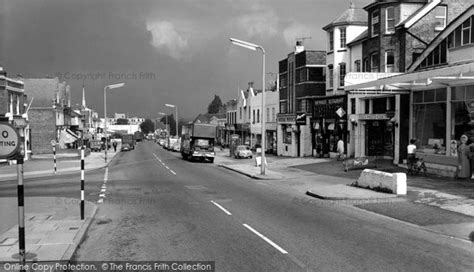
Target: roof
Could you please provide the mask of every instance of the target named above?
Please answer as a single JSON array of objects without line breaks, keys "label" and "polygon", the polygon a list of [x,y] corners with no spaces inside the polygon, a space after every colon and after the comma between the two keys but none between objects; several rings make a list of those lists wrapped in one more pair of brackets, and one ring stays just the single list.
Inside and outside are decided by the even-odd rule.
[{"label": "roof", "polygon": [[439,4],[443,1],[440,0],[434,0],[427,3],[427,4],[423,6],[407,18],[395,26],[397,27],[402,27],[409,28],[412,26],[432,10]]},{"label": "roof", "polygon": [[27,94],[29,98],[33,100],[31,107],[52,107],[52,100],[54,99],[59,88],[59,82],[58,78],[23,78],[22,80],[24,83],[25,94]]},{"label": "roof", "polygon": [[464,12],[454,19],[446,26],[444,30],[440,32],[426,48],[418,58],[418,59],[409,66],[407,70],[412,73],[428,55],[445,39],[458,27],[461,25],[473,15],[474,15],[474,5],[469,6]]},{"label": "roof", "polygon": [[355,8],[355,7],[351,2],[351,6],[329,24],[323,27],[323,30],[327,30],[331,28],[336,26],[349,25],[362,25],[366,26],[368,22],[367,12],[363,9],[359,8]]},{"label": "roof", "polygon": [[367,29],[364,31],[359,35],[358,36],[348,43],[346,44],[349,46],[354,45],[363,41],[368,37],[368,29]]},{"label": "roof", "polygon": [[192,123],[210,123],[212,117],[216,117],[218,119],[225,119],[226,117],[226,113],[222,113],[212,114],[206,113],[204,114],[200,114],[194,119]]}]

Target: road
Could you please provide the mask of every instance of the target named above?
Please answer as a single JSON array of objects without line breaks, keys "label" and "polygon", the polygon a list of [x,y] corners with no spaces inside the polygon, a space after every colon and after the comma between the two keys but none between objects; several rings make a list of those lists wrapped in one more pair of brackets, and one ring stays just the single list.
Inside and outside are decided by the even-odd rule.
[{"label": "road", "polygon": [[[106,170],[90,172],[87,177],[86,193],[88,200],[96,202],[100,200],[99,193],[104,184],[105,197],[83,243],[74,256],[74,260],[93,261],[141,261],[216,261],[216,271],[474,271],[474,251],[471,244],[429,232],[419,228],[346,205],[330,205],[321,200],[312,199],[282,186],[273,186],[271,181],[257,181],[229,171],[209,163],[193,163],[182,160],[178,153],[172,153],[151,142],[142,142],[132,151],[119,153]],[[46,180],[32,180],[27,195],[59,195],[77,198],[77,182],[62,178]],[[2,185],[0,196],[13,194],[15,186]]]}]

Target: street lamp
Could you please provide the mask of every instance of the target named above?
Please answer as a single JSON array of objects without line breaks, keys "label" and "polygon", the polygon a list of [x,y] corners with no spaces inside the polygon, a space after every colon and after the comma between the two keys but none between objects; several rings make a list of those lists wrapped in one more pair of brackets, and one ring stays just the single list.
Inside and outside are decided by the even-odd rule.
[{"label": "street lamp", "polygon": [[260,49],[262,53],[262,84],[261,115],[261,121],[262,119],[261,128],[261,135],[262,133],[261,140],[261,175],[265,175],[265,165],[266,159],[265,161],[266,135],[266,127],[265,113],[264,115],[265,109],[265,51],[263,47],[255,44],[232,38],[230,38],[231,43],[235,45],[249,49],[255,51],[258,49]]},{"label": "street lamp", "polygon": [[107,163],[107,153],[108,147],[107,128],[107,116],[106,103],[106,90],[109,89],[109,90],[122,87],[126,84],[124,83],[117,83],[119,84],[114,84],[105,86],[104,89],[104,129],[106,141],[105,142],[105,163]]},{"label": "street lamp", "polygon": [[167,104],[165,104],[165,106],[173,108],[175,108],[176,112],[176,136],[178,139],[178,109],[177,105]]}]

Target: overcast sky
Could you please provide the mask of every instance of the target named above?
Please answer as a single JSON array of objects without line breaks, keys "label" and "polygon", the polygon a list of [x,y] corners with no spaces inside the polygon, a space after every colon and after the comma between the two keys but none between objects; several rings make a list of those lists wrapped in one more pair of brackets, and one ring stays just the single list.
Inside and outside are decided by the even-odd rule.
[{"label": "overcast sky", "polygon": [[[11,77],[21,74],[25,77],[57,76],[71,86],[73,103],[80,103],[84,83],[88,106],[103,114],[103,89],[104,85],[125,82],[125,87],[108,92],[108,113],[122,112],[145,117],[156,117],[158,112],[175,112],[170,108],[164,107],[166,103],[178,105],[180,117],[191,118],[204,111],[215,94],[219,95],[224,102],[237,96],[237,88],[246,89],[248,81],[254,81],[256,89],[261,87],[261,53],[230,45],[229,38],[233,37],[262,45],[267,52],[266,67],[267,72],[277,72],[279,60],[284,59],[294,47],[296,37],[313,37],[305,42],[305,49],[326,50],[326,36],[322,28],[349,7],[350,0],[153,0],[147,1],[131,0],[0,0],[0,63]],[[356,7],[363,7],[373,1],[369,0],[355,0]]]}]

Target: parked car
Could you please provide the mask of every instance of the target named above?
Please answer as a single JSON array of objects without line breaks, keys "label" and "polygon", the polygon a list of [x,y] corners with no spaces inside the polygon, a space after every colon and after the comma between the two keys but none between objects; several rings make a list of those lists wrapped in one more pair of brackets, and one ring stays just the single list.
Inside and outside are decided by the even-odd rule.
[{"label": "parked car", "polygon": [[169,141],[169,146],[167,146],[167,149],[173,151],[173,147],[177,141],[177,139],[175,138],[170,138]]},{"label": "parked car", "polygon": [[250,150],[249,146],[243,145],[238,145],[235,150],[234,153],[234,157],[237,158],[252,158],[253,155],[251,150]]},{"label": "parked car", "polygon": [[131,146],[127,143],[123,144],[122,143],[121,151],[129,151],[131,150]]}]

